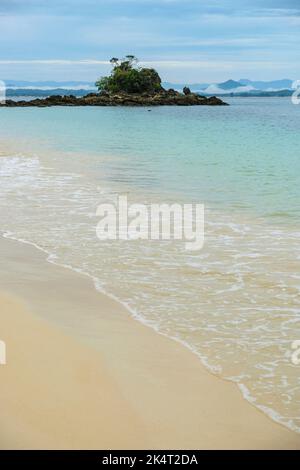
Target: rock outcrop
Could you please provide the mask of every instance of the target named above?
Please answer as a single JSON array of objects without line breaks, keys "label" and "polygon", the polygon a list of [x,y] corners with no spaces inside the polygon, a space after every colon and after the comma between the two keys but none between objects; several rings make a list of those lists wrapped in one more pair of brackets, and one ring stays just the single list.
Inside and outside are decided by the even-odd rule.
[{"label": "rock outcrop", "polygon": [[5,104],[0,105],[7,107],[40,107],[63,106],[151,106],[187,106],[206,105],[213,106],[228,105],[219,98],[215,97],[209,97],[209,98],[185,91],[185,93],[180,93],[174,90],[165,90],[155,94],[130,94],[124,93],[114,94],[110,94],[106,92],[98,93],[91,93],[83,97],[76,98],[75,96],[63,96],[57,95],[44,98],[37,98],[30,101],[19,101],[7,100]]}]

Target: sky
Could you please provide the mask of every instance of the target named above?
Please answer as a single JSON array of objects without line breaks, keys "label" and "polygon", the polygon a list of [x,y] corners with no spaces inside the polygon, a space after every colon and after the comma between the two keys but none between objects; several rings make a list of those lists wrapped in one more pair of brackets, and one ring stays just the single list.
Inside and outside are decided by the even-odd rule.
[{"label": "sky", "polygon": [[231,78],[236,79],[244,78],[267,80],[283,78],[300,79],[300,0],[6,0],[0,0],[0,80],[12,79],[19,80],[80,80],[93,81],[110,70],[108,60],[112,57],[122,57],[127,54],[135,54],[143,65],[155,67],[166,82],[189,83],[218,82]]}]

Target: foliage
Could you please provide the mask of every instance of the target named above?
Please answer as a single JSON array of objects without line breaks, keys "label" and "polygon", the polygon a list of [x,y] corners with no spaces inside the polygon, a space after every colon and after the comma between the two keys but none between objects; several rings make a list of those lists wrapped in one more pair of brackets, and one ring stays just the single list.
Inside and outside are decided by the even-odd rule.
[{"label": "foliage", "polygon": [[110,75],[99,79],[96,84],[100,92],[106,92],[114,94],[122,92],[129,93],[154,93],[162,90],[161,81],[158,73],[153,68],[141,68],[137,67],[138,59],[132,55],[128,55],[123,59],[113,58],[109,61],[113,65],[113,69]]}]

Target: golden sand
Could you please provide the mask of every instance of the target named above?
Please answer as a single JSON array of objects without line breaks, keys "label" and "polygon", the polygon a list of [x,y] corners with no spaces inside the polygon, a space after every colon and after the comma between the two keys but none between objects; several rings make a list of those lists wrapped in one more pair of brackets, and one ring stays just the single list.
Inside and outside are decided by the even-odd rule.
[{"label": "golden sand", "polygon": [[300,449],[300,436],[277,424],[244,400],[236,385],[222,380],[206,371],[197,357],[178,343],[160,335],[131,318],[125,308],[109,298],[98,293],[88,279],[69,270],[47,263],[44,255],[35,248],[4,239],[0,239],[0,280],[3,293],[0,297],[0,339],[7,343],[7,365],[0,366],[0,449],[56,448],[79,449],[126,449],[130,448],[183,449]]}]

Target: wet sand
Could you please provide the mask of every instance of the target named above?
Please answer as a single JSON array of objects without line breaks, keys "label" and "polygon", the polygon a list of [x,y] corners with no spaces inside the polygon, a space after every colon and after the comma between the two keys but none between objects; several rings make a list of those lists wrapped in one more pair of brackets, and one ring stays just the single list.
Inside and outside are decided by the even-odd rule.
[{"label": "wet sand", "polygon": [[133,319],[122,305],[95,290],[91,280],[70,270],[48,263],[45,254],[31,246],[6,239],[0,239],[0,264],[0,339],[7,343],[7,364],[0,367],[0,404],[1,410],[0,449],[43,449],[56,448],[79,449],[126,449],[130,448],[183,449],[300,449],[300,436],[277,424],[244,400],[236,385],[218,378],[207,371],[196,356],[180,344],[161,335]]}]

